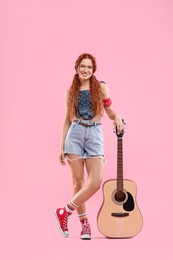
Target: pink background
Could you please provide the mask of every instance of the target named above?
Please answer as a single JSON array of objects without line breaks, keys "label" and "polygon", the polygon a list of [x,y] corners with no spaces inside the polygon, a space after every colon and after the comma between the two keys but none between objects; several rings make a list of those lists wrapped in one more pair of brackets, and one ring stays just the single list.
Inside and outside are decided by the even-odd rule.
[{"label": "pink background", "polygon": [[[0,212],[0,258],[6,260],[14,259],[19,260],[40,259],[44,260],[71,259],[114,259],[152,260],[156,259],[169,260],[173,258],[172,247],[173,218],[172,167],[172,125],[173,48],[173,1],[169,0],[123,0],[90,0],[86,1],[76,0],[65,0],[61,1],[49,0],[7,0],[0,3],[1,44],[0,69],[1,142],[0,146],[1,150]],[[114,240],[104,238],[97,229],[96,222],[96,216],[102,202],[102,189],[88,201],[88,213],[92,227],[93,239],[89,241],[83,241],[79,240],[80,225],[75,212],[69,223],[71,235],[68,239],[63,238],[59,233],[54,215],[54,208],[64,205],[72,195],[70,168],[60,166],[57,159],[59,148],[61,127],[64,115],[64,101],[65,91],[69,88],[74,72],[74,62],[80,53],[89,52],[96,56],[98,64],[96,75],[98,79],[105,80],[109,87],[115,110],[123,116],[127,123],[124,138],[124,177],[134,180],[138,186],[137,201],[144,219],[144,225],[140,234],[132,239]],[[112,132],[112,122],[104,115],[103,126],[105,141],[105,153],[107,160],[104,172],[104,180],[116,177],[116,137]]]}]

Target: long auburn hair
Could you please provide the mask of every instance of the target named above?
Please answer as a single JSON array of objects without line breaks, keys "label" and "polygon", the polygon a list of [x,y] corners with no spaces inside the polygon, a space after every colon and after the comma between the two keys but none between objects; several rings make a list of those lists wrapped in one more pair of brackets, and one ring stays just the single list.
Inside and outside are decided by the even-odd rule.
[{"label": "long auburn hair", "polygon": [[[90,79],[90,93],[92,108],[94,114],[97,115],[102,116],[103,112],[103,106],[102,95],[101,90],[100,83],[94,75],[92,75]],[[80,87],[80,82],[78,74],[76,73],[74,76],[71,87],[70,86],[69,93],[68,106],[70,115],[70,119],[74,119],[72,118],[76,115],[76,111],[78,102],[78,98]],[[75,65],[75,69],[77,73],[77,69],[83,59],[89,59],[92,61],[93,69],[93,74],[96,70],[97,66],[95,57],[90,54],[86,53],[84,53],[80,55],[76,61]]]}]

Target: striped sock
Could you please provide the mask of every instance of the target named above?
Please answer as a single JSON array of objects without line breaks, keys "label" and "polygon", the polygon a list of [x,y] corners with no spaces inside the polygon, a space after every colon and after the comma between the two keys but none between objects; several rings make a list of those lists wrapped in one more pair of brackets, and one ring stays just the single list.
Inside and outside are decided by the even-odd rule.
[{"label": "striped sock", "polygon": [[76,205],[76,203],[75,205],[71,199],[68,204],[65,206],[67,207],[65,207],[67,212],[73,212],[76,208],[80,207]]},{"label": "striped sock", "polygon": [[80,214],[78,215],[80,222],[84,222],[84,220],[87,220],[87,213],[82,213],[84,214]]}]

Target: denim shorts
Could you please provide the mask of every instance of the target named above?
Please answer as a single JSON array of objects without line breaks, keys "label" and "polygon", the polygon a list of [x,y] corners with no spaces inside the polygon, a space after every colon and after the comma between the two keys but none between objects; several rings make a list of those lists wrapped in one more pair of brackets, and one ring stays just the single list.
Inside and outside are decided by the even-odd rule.
[{"label": "denim shorts", "polygon": [[83,126],[76,122],[72,122],[72,123],[68,131],[65,139],[64,150],[64,154],[73,154],[78,156],[78,158],[82,158],[85,159],[89,157],[97,157],[104,158],[104,153],[103,136],[102,129],[101,125],[91,126]]}]

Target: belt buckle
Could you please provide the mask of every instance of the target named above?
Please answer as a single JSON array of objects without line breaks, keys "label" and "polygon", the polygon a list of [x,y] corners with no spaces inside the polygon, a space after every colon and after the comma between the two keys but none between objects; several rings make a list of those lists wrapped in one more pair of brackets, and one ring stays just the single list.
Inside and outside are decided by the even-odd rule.
[{"label": "belt buckle", "polygon": [[89,122],[84,120],[81,120],[81,124],[83,124],[85,126],[89,126]]}]

